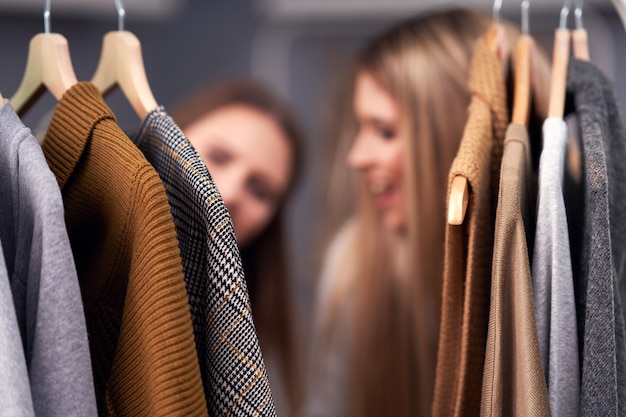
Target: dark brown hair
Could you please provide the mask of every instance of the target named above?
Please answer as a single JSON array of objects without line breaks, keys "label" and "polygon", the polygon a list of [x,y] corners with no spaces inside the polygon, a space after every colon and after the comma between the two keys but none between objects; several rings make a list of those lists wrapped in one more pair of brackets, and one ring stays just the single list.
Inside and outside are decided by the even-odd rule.
[{"label": "dark brown hair", "polygon": [[301,131],[297,120],[287,105],[261,83],[250,79],[235,79],[207,87],[194,94],[171,113],[172,117],[179,125],[183,131],[195,122],[216,110],[233,105],[245,105],[262,112],[273,119],[288,139],[292,157],[291,171],[292,175],[285,196],[278,204],[276,213],[259,236],[241,251],[242,260],[252,307],[253,316],[263,354],[267,357],[269,353],[277,359],[292,413],[298,408],[302,400],[302,386],[298,363],[293,324],[293,310],[292,306],[284,222],[285,200],[289,195],[297,182],[301,168]]}]

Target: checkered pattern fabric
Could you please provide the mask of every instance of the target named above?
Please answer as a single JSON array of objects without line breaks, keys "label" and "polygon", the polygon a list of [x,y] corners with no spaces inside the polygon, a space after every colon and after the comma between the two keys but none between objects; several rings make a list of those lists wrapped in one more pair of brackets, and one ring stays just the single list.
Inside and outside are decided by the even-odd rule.
[{"label": "checkered pattern fabric", "polygon": [[178,237],[200,365],[209,412],[212,417],[231,416],[276,416],[275,410],[263,360],[251,314],[251,308],[240,255],[237,246],[230,216],[204,163],[181,130],[160,106],[148,114],[136,138],[135,142],[158,172],[165,186]]}]

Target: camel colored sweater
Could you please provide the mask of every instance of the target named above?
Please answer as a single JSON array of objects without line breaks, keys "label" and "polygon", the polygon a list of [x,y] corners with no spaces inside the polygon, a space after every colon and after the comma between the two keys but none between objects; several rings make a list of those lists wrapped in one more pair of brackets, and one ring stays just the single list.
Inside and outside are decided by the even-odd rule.
[{"label": "camel colored sweater", "polygon": [[532,238],[534,201],[531,182],[532,171],[529,140],[526,127],[520,124],[512,123],[507,130],[501,167],[500,186],[496,215],[489,321],[482,390],[481,416],[487,417],[522,416],[551,416],[547,387],[543,372],[536,325],[528,245],[528,237]]},{"label": "camel colored sweater", "polygon": [[495,212],[501,156],[505,132],[508,122],[504,76],[497,58],[489,48],[485,39],[480,38],[474,48],[469,78],[469,87],[472,94],[467,121],[459,150],[450,171],[450,185],[457,174],[467,177],[469,188],[469,204],[463,226],[446,225],[445,258],[440,335],[434,398],[432,412],[433,416],[478,416],[480,411],[482,380],[488,327]]},{"label": "camel colored sweater", "polygon": [[59,183],[64,201],[66,222],[77,269],[86,315],[99,415],[108,416],[208,416],[203,392],[174,225],[163,186],[156,172],[118,126],[113,115],[95,86],[82,82],[72,87],[61,98],[55,110],[43,146],[46,158]]}]

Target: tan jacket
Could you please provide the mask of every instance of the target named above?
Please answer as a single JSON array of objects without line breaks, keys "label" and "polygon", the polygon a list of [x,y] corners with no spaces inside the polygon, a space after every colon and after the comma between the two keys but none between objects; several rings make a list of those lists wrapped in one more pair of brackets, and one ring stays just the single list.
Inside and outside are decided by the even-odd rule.
[{"label": "tan jacket", "polygon": [[479,414],[490,299],[491,267],[494,233],[494,213],[503,141],[508,121],[504,76],[497,57],[488,47],[486,39],[482,38],[475,44],[469,78],[469,87],[473,95],[469,107],[468,119],[458,153],[450,170],[450,184],[457,174],[467,177],[470,192],[468,210],[462,226],[446,225],[445,259],[440,336],[434,398],[432,411],[434,416],[475,416]]},{"label": "tan jacket", "polygon": [[532,235],[534,228],[532,214],[535,208],[532,195],[530,147],[526,128],[519,124],[511,124],[507,130],[503,155],[499,195],[496,215],[489,326],[482,389],[481,416],[550,416],[550,407],[546,381],[543,372],[537,332],[527,237],[527,230]]},{"label": "tan jacket", "polygon": [[58,103],[43,145],[45,156],[61,187],[69,236],[76,263],[86,316],[99,412],[100,416],[208,416],[195,347],[177,240],[164,188],[156,172],[118,126],[111,111],[106,105],[96,87],[89,83],[79,83],[68,90]]}]

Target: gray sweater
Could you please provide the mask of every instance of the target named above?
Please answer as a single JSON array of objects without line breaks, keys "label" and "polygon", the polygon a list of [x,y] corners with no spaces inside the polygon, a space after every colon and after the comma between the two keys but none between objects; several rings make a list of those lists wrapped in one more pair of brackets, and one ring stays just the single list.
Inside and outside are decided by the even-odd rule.
[{"label": "gray sweater", "polygon": [[34,413],[26,363],[10,288],[9,280],[5,265],[1,242],[0,243],[0,379],[3,383],[0,392],[0,417],[12,417],[17,416],[34,417]]},{"label": "gray sweater", "polygon": [[584,213],[582,249],[580,263],[581,273],[577,287],[577,296],[579,327],[582,334],[582,370],[580,416],[626,416],[626,352],[623,303],[623,293],[626,277],[626,139],[612,85],[602,73],[591,63],[573,60],[568,68],[568,91],[573,94],[582,135],[583,167]]},{"label": "gray sweater", "polygon": [[535,301],[536,321],[540,350],[549,393],[551,411],[554,416],[576,416],[578,410],[579,388],[579,375],[578,342],[574,288],[567,219],[564,197],[564,180],[567,137],[567,126],[561,118],[547,118],[543,126],[543,149],[540,157],[537,219],[532,270],[533,292]]},{"label": "gray sweater", "polygon": [[97,415],[91,363],[82,301],[72,254],[65,225],[63,205],[59,187],[47,164],[40,146],[29,130],[23,124],[9,103],[5,100],[0,109],[0,236],[27,365],[34,409],[37,416],[84,417]]}]

